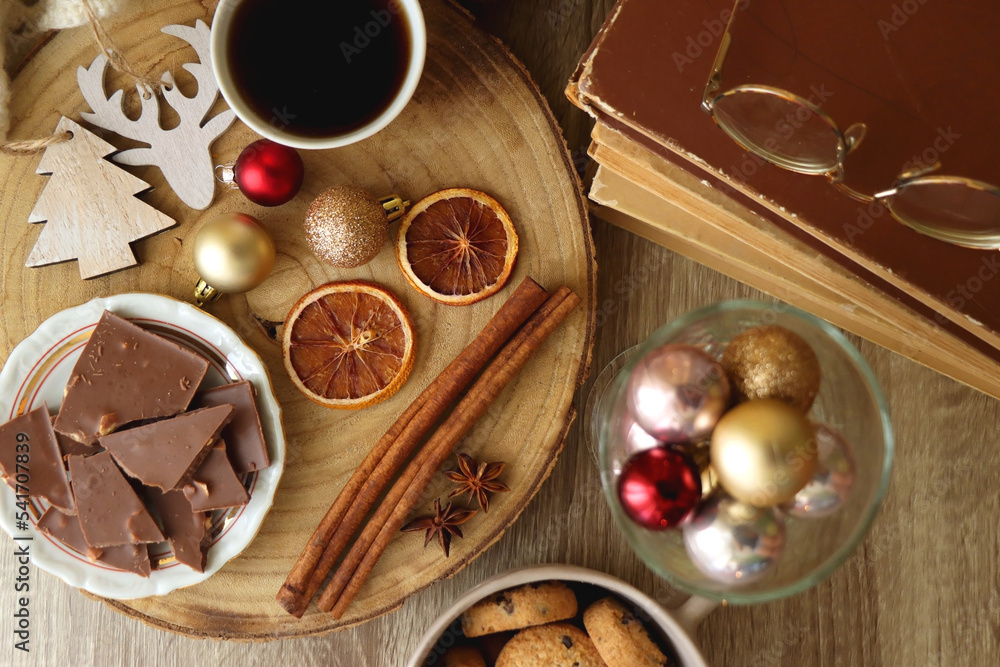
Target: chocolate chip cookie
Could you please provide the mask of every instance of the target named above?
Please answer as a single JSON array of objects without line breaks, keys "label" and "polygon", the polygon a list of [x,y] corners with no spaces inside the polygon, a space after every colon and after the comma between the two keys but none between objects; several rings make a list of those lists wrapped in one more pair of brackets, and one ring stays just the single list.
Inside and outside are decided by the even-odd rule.
[{"label": "chocolate chip cookie", "polygon": [[598,651],[608,667],[662,667],[672,664],[651,638],[641,621],[619,601],[611,597],[607,597],[595,602],[586,609],[583,616],[585,627]]},{"label": "chocolate chip cookie", "polygon": [[507,630],[515,630],[572,618],[577,614],[578,605],[574,592],[562,582],[551,581],[532,583],[495,594],[472,606],[462,614],[462,626],[465,636],[471,638]]},{"label": "chocolate chip cookie", "polygon": [[591,640],[582,630],[566,623],[553,623],[553,624],[531,627],[523,630],[516,635],[505,645],[496,662],[496,667],[538,667],[542,665],[546,667],[607,667]]}]

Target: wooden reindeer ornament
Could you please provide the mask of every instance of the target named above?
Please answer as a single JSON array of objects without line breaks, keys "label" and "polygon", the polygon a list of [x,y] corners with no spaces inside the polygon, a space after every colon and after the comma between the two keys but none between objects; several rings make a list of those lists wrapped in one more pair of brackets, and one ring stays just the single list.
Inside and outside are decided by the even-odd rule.
[{"label": "wooden reindeer ornament", "polygon": [[37,174],[51,174],[28,219],[32,223],[46,223],[25,265],[33,267],[77,259],[81,277],[87,279],[137,264],[129,243],[176,225],[176,221],[133,196],[151,189],[149,184],[103,158],[117,149],[64,116],[57,125],[56,133],[71,132],[72,139],[47,147],[36,170]]},{"label": "wooden reindeer ornament", "polygon": [[160,168],[167,182],[181,200],[193,209],[204,210],[212,203],[215,187],[214,166],[209,147],[235,120],[234,112],[228,109],[201,124],[220,94],[210,61],[210,28],[199,19],[194,26],[172,25],[163,28],[162,32],[173,35],[189,43],[196,51],[199,62],[182,65],[197,80],[197,94],[191,98],[184,96],[175,85],[173,77],[169,71],[162,75],[162,97],[181,117],[178,126],[168,130],[162,128],[159,121],[159,96],[138,84],[142,113],[138,120],[131,120],[125,115],[122,105],[124,92],[119,89],[108,98],[105,93],[104,80],[108,59],[104,54],[99,55],[88,68],[79,67],[77,73],[80,90],[93,111],[81,113],[84,120],[96,126],[144,143],[149,146],[125,150],[112,157],[116,163],[128,165],[154,165]]}]

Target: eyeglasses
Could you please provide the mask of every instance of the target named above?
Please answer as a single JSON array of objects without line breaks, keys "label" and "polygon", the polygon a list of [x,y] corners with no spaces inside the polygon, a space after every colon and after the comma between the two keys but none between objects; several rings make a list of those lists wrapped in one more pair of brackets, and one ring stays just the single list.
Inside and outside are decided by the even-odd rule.
[{"label": "eyeglasses", "polygon": [[815,103],[791,92],[770,86],[751,84],[737,86],[720,94],[723,66],[731,40],[730,32],[737,13],[748,0],[737,0],[722,38],[702,100],[703,110],[712,115],[715,123],[743,148],[782,168],[802,174],[826,176],[830,183],[844,194],[860,202],[881,204],[899,221],[916,231],[955,245],[984,249],[1000,249],[1000,188],[983,182],[956,176],[933,175],[940,167],[939,163],[905,171],[899,175],[893,187],[873,195],[862,194],[844,184],[844,162],[848,154],[859,146],[867,129],[863,123],[856,123],[843,130]]}]

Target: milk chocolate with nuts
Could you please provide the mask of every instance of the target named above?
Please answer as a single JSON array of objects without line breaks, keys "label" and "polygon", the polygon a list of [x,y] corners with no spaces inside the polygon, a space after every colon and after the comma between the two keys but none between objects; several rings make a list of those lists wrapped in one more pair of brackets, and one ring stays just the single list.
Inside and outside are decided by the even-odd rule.
[{"label": "milk chocolate with nuts", "polygon": [[189,412],[178,416],[108,435],[99,439],[99,443],[108,450],[126,473],[146,485],[157,487],[165,491],[177,488],[187,481],[209,453],[210,448],[225,425],[231,421],[233,413],[232,405],[224,405]]},{"label": "milk chocolate with nuts", "polygon": [[109,311],[105,311],[72,371],[55,425],[56,430],[80,442],[91,445],[101,436],[112,433],[128,423],[144,419],[173,416],[186,410],[207,371],[209,363],[199,355],[164,338],[146,331]]},{"label": "milk chocolate with nuts", "polygon": [[88,457],[73,455],[68,458],[70,474],[73,481],[73,490],[81,527],[88,546],[95,548],[161,542],[164,538],[153,519],[107,451]]},{"label": "milk chocolate with nuts", "polygon": [[149,577],[151,569],[147,546],[143,544],[129,544],[111,547],[97,548],[89,546],[82,531],[78,517],[65,514],[54,507],[49,507],[38,521],[38,528],[44,533],[91,560],[105,564],[118,569],[134,573],[145,578]]},{"label": "milk chocolate with nuts", "polygon": [[19,416],[0,427],[0,466],[3,472],[3,478],[16,494],[29,495],[34,498],[43,498],[69,514],[76,511],[61,454],[51,425],[47,408],[43,405],[27,413]]},{"label": "milk chocolate with nuts", "polygon": [[269,466],[269,457],[256,403],[253,385],[248,381],[242,381],[205,390],[198,393],[192,403],[192,407],[197,408],[229,404],[233,405],[235,412],[232,422],[226,426],[221,435],[226,443],[226,452],[234,470],[237,474],[263,470]]},{"label": "milk chocolate with nuts", "polygon": [[246,504],[249,500],[249,495],[234,471],[227,457],[225,441],[220,440],[210,450],[206,458],[192,476],[191,481],[183,486],[183,492],[194,511],[208,511],[227,508]]}]

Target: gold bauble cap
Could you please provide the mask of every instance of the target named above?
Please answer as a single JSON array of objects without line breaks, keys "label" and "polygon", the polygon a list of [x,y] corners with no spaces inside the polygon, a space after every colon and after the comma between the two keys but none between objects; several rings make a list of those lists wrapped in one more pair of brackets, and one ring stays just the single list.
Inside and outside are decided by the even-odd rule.
[{"label": "gold bauble cap", "polygon": [[273,269],[276,251],[274,242],[270,235],[254,217],[240,213],[226,213],[217,216],[204,224],[196,234],[193,247],[193,258],[195,267],[201,279],[194,293],[199,304],[214,300],[222,293],[242,293],[253,289],[265,280]]}]

